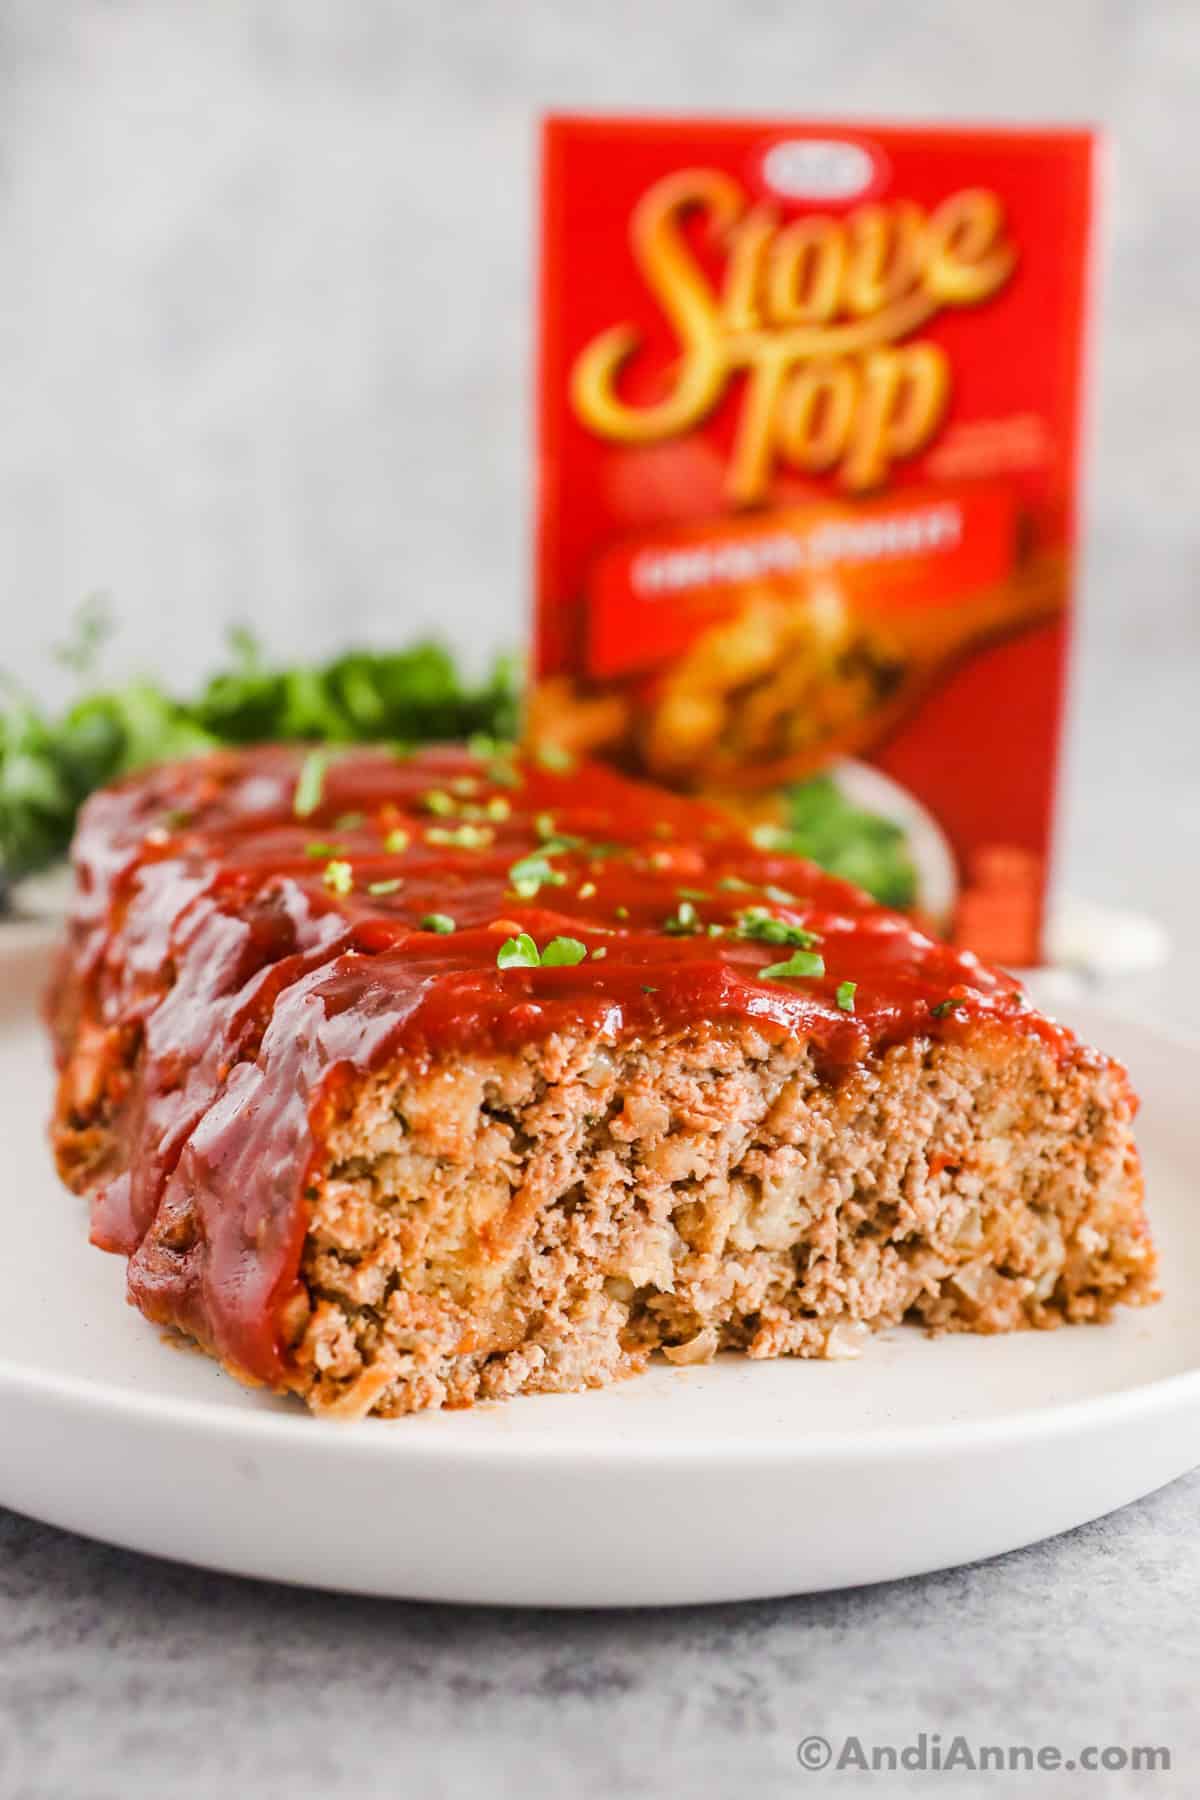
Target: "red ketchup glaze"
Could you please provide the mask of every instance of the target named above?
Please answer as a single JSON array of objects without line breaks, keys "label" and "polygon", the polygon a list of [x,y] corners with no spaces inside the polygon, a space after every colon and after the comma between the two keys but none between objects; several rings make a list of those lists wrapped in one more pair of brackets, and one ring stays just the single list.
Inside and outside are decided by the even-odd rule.
[{"label": "red ketchup glaze", "polygon": [[[84,983],[84,1020],[114,1036],[140,1031],[141,1049],[119,1117],[124,1170],[92,1191],[92,1239],[130,1256],[129,1295],[149,1317],[189,1329],[243,1375],[278,1384],[287,1372],[278,1315],[297,1287],[309,1181],[328,1109],[337,1105],[347,1077],[402,1051],[420,1058],[489,1046],[511,1050],[555,1032],[664,1035],[707,1021],[750,1022],[767,1036],[805,1041],[830,1080],[884,1046],[912,1037],[957,1037],[984,1016],[1039,1036],[1059,1055],[1080,1053],[1071,1036],[1031,1010],[1014,978],[934,940],[808,863],[757,848],[720,812],[589,765],[563,770],[447,746],[404,758],[383,749],[331,755],[317,783],[301,749],[268,747],[213,755],[134,778],[88,802],[75,841],[78,891],[67,953]],[[744,935],[749,907],[814,936],[824,973],[773,979],[761,971],[792,956],[796,946]],[[576,966],[498,968],[499,947],[523,931],[542,949],[558,935],[587,947]],[[435,913],[455,921],[443,934],[422,923]],[[852,1012],[837,996],[853,981]]]}]

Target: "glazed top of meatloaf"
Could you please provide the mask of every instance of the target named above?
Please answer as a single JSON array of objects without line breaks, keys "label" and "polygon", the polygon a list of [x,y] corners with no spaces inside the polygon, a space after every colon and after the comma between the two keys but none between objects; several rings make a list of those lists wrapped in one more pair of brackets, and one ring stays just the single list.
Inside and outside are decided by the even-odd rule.
[{"label": "glazed top of meatloaf", "polygon": [[694,1027],[742,1026],[804,1043],[829,1080],[905,1037],[956,1037],[983,1021],[1040,1037],[1058,1057],[1092,1055],[1030,1007],[1015,979],[933,939],[803,860],[760,849],[719,810],[631,782],[603,767],[521,758],[507,745],[467,749],[315,751],[277,746],[221,753],[148,772],[91,798],[74,843],[77,893],[55,1006],[61,1053],[85,1030],[112,1065],[125,1057],[135,1097],[116,1110],[124,1164],[93,1193],[93,1237],[108,1248],[136,1251],[172,1177],[239,1198],[233,1215],[208,1207],[206,1248],[233,1313],[210,1332],[242,1369],[270,1380],[279,1368],[273,1316],[296,1274],[305,1230],[304,1188],[320,1147],[322,1114],[346,1079],[401,1052],[416,1056],[551,1042],[557,1035],[662,1040]]}]

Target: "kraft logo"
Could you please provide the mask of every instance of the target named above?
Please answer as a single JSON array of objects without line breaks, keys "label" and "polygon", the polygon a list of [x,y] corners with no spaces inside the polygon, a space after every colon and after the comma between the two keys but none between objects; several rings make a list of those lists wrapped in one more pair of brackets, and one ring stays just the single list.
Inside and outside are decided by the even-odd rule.
[{"label": "kraft logo", "polygon": [[839,139],[804,138],[779,141],[767,148],[761,159],[761,176],[766,187],[783,199],[826,202],[852,199],[881,186],[885,171],[882,155],[865,145]]}]

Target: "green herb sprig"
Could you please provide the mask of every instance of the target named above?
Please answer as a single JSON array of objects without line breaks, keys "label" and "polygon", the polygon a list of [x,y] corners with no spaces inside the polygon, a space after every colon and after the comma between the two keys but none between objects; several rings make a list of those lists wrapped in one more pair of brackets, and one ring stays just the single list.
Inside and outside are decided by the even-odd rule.
[{"label": "green herb sprig", "polygon": [[557,936],[551,939],[541,951],[529,933],[522,933],[503,942],[497,952],[496,963],[499,969],[506,970],[517,967],[539,967],[574,966],[583,961],[588,954],[586,945],[573,937]]},{"label": "green herb sprig", "polygon": [[806,949],[810,949],[820,941],[817,934],[803,927],[777,918],[760,907],[750,907],[739,912],[737,920],[737,934],[740,938]]},{"label": "green herb sprig", "polygon": [[761,977],[769,979],[796,979],[822,976],[825,972],[824,958],[818,953],[801,949],[794,952],[790,958],[764,967],[758,971]]}]

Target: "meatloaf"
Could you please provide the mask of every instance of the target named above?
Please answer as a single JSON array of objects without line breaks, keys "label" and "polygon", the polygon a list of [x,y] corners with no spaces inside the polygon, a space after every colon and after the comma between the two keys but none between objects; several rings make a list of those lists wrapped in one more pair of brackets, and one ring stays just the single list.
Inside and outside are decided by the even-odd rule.
[{"label": "meatloaf", "polygon": [[606,769],[480,742],[418,753],[267,748],[217,754],[140,775],[91,799],[77,832],[75,905],[49,1006],[60,1071],[53,1139],[62,1178],[90,1201],[92,1241],[128,1258],[128,1298],[149,1319],[189,1335],[241,1380],[295,1393],[322,1415],[385,1415],[600,1384],[642,1369],[655,1350],[684,1365],[729,1348],[754,1356],[848,1357],[874,1329],[910,1319],[935,1330],[989,1332],[1107,1319],[1115,1306],[1154,1299],[1154,1261],[1132,1128],[1136,1102],[1123,1069],[1032,1009],[1017,980],[937,941],[806,862],[760,848],[718,809],[632,783]]}]

